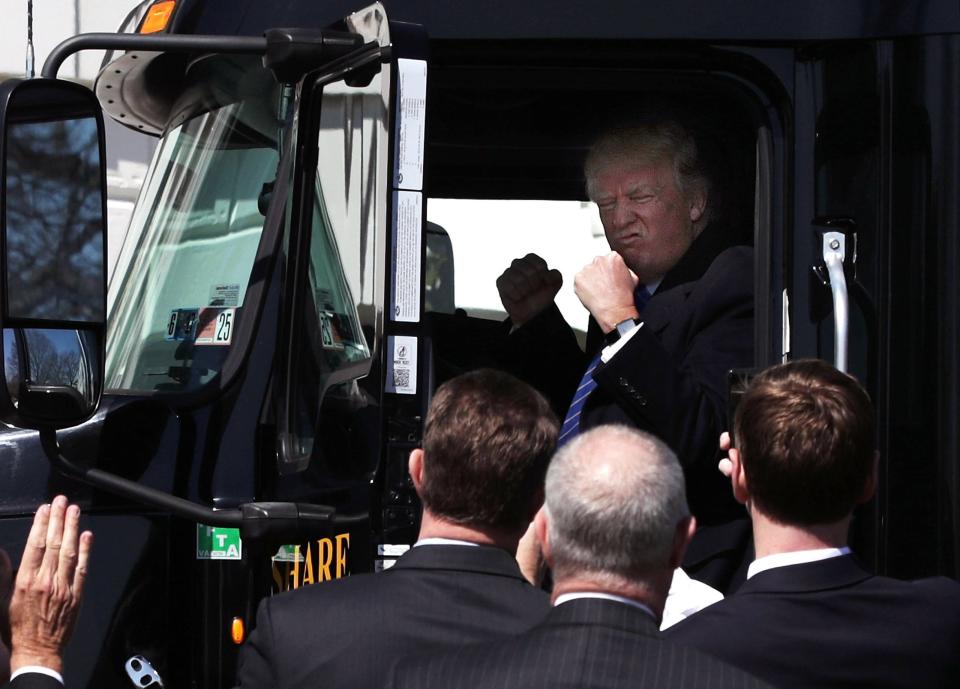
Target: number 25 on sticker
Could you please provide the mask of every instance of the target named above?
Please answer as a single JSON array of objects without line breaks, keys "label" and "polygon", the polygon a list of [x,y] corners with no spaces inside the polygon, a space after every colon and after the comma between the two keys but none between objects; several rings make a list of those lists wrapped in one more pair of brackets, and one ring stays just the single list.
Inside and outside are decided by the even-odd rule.
[{"label": "number 25 on sticker", "polygon": [[232,309],[221,311],[217,317],[214,341],[218,344],[228,344],[231,342],[232,322],[234,313]]},{"label": "number 25 on sticker", "polygon": [[198,331],[195,340],[196,346],[221,345],[231,345],[233,330],[236,308],[220,309],[216,308],[205,308],[200,311]]}]

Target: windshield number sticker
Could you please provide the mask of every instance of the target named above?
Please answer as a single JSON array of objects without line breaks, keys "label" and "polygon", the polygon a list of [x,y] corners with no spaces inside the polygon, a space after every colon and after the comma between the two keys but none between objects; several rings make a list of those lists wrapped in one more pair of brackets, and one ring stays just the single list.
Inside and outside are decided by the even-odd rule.
[{"label": "windshield number sticker", "polygon": [[165,338],[168,341],[193,341],[198,319],[198,309],[193,308],[191,309],[175,309],[171,310],[166,331]]},{"label": "windshield number sticker", "polygon": [[223,346],[231,344],[235,321],[235,308],[220,309],[216,308],[205,308],[200,310],[198,319],[197,334],[194,343],[199,346],[216,345]]},{"label": "windshield number sticker", "polygon": [[345,347],[339,326],[339,319],[336,315],[327,313],[321,313],[320,316],[321,345],[323,349],[336,350],[344,350]]}]

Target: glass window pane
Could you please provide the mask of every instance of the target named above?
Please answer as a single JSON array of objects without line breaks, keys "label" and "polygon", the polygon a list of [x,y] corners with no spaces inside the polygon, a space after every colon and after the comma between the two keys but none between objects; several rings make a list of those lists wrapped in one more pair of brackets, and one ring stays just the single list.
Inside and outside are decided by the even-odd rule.
[{"label": "glass window pane", "polygon": [[97,122],[93,117],[44,122],[10,124],[7,134],[7,180],[5,198],[8,315],[14,318],[103,322],[104,316],[103,205]]},{"label": "glass window pane", "polygon": [[[428,310],[444,311],[437,306],[449,297],[440,297],[442,276],[453,274],[453,292],[456,307],[464,309],[470,316],[500,320],[506,318],[495,282],[512,260],[534,252],[563,274],[564,283],[555,301],[568,323],[581,333],[586,330],[589,315],[573,291],[573,277],[594,256],[608,253],[609,249],[594,204],[576,201],[488,200],[431,198],[428,204],[428,217],[433,226],[428,228],[427,293],[438,291],[435,304],[428,304]],[[439,237],[443,231],[448,235],[453,248],[453,269],[438,264],[447,260]],[[436,234],[434,251],[430,251],[430,238]]]},{"label": "glass window pane", "polygon": [[[232,335],[243,315],[245,297],[264,221],[257,204],[265,184],[275,179],[278,160],[276,141],[280,123],[272,114],[278,100],[276,84],[255,59],[218,57],[199,67],[197,90],[186,89],[180,111],[208,107],[168,131],[162,138],[148,176],[111,284],[107,369],[108,388],[156,391],[185,391],[195,389],[212,379],[220,370],[233,342]],[[211,97],[230,101],[218,105]]]}]

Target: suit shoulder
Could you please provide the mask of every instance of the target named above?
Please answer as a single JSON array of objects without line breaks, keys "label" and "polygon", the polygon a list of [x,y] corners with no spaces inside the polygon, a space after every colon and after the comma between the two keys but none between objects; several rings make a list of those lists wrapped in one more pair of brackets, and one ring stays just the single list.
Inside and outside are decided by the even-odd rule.
[{"label": "suit shoulder", "polygon": [[322,605],[326,611],[331,607],[352,606],[359,600],[364,600],[377,595],[384,582],[380,574],[360,574],[338,579],[312,584],[274,595],[263,600],[262,605],[271,609],[274,615],[293,612],[299,615],[307,613],[315,606]]},{"label": "suit shoulder", "polygon": [[735,246],[724,250],[716,256],[699,282],[710,285],[718,282],[734,285],[742,285],[752,292],[753,288],[754,258],[755,254],[753,248],[749,246]]},{"label": "suit shoulder", "polygon": [[[673,642],[678,650],[676,658],[680,661],[673,664],[688,680],[682,686],[708,686],[726,689],[772,689],[772,687],[755,676],[708,653]],[[689,678],[692,673],[693,677]]]},{"label": "suit shoulder", "polygon": [[915,587],[919,590],[929,591],[938,595],[946,596],[956,601],[960,601],[960,582],[943,576],[938,576],[914,580],[907,583]]},{"label": "suit shoulder", "polygon": [[707,641],[714,640],[718,629],[727,629],[734,633],[739,628],[736,623],[741,615],[745,600],[748,608],[751,602],[744,596],[733,595],[710,605],[694,614],[682,620],[664,631],[664,637],[681,644],[703,647],[697,642],[702,639]]},{"label": "suit shoulder", "polygon": [[[939,576],[908,581],[904,581],[885,577],[874,577],[875,583],[888,588],[897,590],[902,596],[911,598],[937,611],[932,617],[951,622],[960,630],[960,583],[946,577]],[[951,610],[953,615],[948,614]]]}]

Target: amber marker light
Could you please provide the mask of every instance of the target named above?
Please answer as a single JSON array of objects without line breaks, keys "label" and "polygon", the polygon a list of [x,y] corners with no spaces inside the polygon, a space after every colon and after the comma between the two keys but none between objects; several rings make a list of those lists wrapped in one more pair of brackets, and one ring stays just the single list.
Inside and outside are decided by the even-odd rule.
[{"label": "amber marker light", "polygon": [[245,638],[245,629],[243,620],[239,617],[234,617],[231,624],[231,638],[234,644],[241,645]]},{"label": "amber marker light", "polygon": [[176,5],[176,0],[163,0],[152,4],[142,25],[140,31],[141,34],[146,34],[159,32],[165,29]]}]

